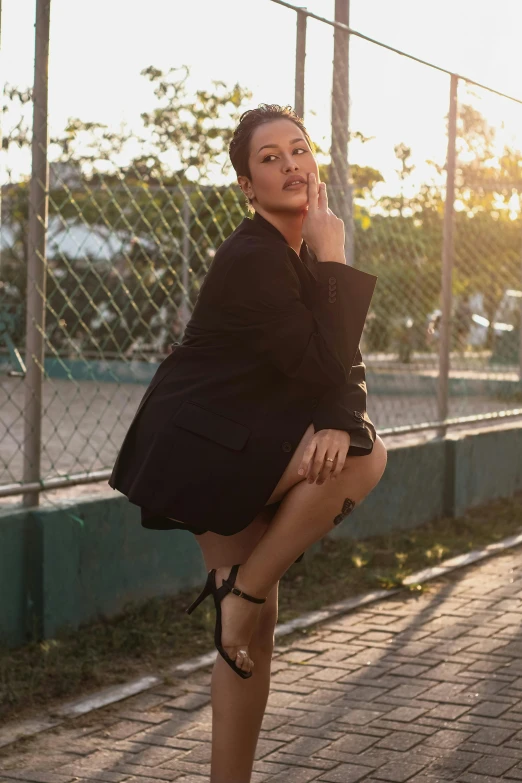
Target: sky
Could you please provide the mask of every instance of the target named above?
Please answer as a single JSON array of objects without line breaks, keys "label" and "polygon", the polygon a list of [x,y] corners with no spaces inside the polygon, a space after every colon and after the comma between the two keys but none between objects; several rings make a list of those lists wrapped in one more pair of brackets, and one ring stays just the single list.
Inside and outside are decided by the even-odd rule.
[{"label": "sky", "polygon": [[[111,0],[52,0],[49,78],[49,119],[51,133],[61,131],[69,117],[102,122],[117,130],[122,122],[140,127],[140,114],[156,104],[151,85],[139,72],[149,65],[164,69],[185,64],[190,67],[193,88],[210,88],[212,78],[243,85],[253,91],[252,107],[262,102],[294,105],[295,12],[267,0],[147,0],[146,4]],[[522,2],[516,0],[351,0],[351,27],[364,34],[522,99],[519,71],[519,32],[522,27]],[[350,62],[351,128],[373,139],[364,145],[353,141],[350,150],[351,161],[378,167],[385,177],[388,193],[396,186],[394,145],[403,142],[412,147],[417,179],[428,175],[427,158],[443,162],[446,154],[445,117],[448,107],[449,77],[352,36]],[[309,18],[307,38],[305,121],[314,141],[328,143],[334,28]],[[2,0],[1,81],[22,87],[33,84],[35,0]],[[519,133],[518,144],[522,148],[522,107],[476,89],[471,101],[497,126],[504,120],[506,137]],[[335,0],[297,0],[310,10],[332,20]],[[28,160],[11,153],[9,163],[14,172],[27,168]],[[463,87],[459,97],[467,97]]]}]

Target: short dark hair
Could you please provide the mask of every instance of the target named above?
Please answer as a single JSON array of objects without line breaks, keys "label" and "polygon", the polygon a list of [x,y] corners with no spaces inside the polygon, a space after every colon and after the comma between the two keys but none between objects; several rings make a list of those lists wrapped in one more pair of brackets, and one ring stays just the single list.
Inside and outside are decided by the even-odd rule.
[{"label": "short dark hair", "polygon": [[[254,130],[262,124],[279,119],[288,119],[295,123],[302,132],[312,152],[315,152],[315,147],[304,125],[303,119],[299,117],[291,106],[281,106],[277,104],[260,104],[258,108],[247,110],[241,115],[239,123],[235,129],[229,147],[229,156],[237,176],[245,176],[251,179],[251,173],[249,165],[250,141]],[[247,196],[249,209],[252,210],[251,201]]]}]

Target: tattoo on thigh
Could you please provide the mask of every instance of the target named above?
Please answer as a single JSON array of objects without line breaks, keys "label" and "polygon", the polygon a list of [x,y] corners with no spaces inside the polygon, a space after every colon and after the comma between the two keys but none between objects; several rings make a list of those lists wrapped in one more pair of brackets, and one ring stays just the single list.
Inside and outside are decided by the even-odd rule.
[{"label": "tattoo on thigh", "polygon": [[355,506],[356,505],[354,501],[348,498],[346,498],[343,503],[341,513],[336,516],[333,521],[333,525],[338,525],[345,517],[349,515]]}]

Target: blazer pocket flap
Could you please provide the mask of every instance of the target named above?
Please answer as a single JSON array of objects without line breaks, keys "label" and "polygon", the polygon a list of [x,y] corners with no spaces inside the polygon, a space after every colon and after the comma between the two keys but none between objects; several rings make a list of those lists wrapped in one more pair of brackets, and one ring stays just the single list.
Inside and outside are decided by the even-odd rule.
[{"label": "blazer pocket flap", "polygon": [[177,426],[214,441],[234,450],[241,450],[245,444],[250,434],[250,429],[244,425],[190,402],[183,402],[176,412],[172,421]]}]

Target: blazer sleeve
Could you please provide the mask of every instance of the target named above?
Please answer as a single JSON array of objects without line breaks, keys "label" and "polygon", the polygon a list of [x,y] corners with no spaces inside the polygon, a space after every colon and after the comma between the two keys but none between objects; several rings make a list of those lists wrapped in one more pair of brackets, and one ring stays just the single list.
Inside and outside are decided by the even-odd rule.
[{"label": "blazer sleeve", "polygon": [[303,302],[300,282],[284,245],[277,246],[262,242],[252,243],[234,258],[227,273],[222,311],[231,327],[245,347],[262,355],[286,375],[297,380],[333,387],[343,386],[348,382],[377,279],[377,277],[337,262],[321,262],[317,264],[318,283],[314,288],[311,310]]},{"label": "blazer sleeve", "polygon": [[350,435],[350,444],[348,455],[353,456],[363,456],[371,453],[376,437],[376,430],[367,413],[366,408],[367,392],[365,374],[365,365],[358,347],[353,367],[347,383],[327,390],[317,404],[312,419],[315,431],[323,429],[338,429],[347,431]]}]

